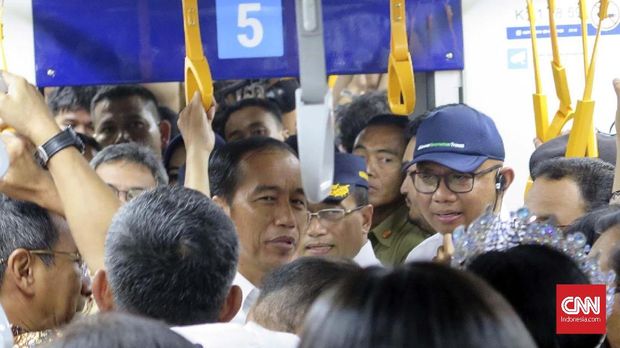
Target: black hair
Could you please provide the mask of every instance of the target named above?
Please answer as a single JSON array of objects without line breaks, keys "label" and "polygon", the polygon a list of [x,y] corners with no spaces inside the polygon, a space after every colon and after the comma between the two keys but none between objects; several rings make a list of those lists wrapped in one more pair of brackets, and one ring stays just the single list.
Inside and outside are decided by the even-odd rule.
[{"label": "black hair", "polygon": [[559,335],[555,333],[556,313],[556,284],[590,284],[589,279],[572,259],[563,253],[544,245],[521,245],[505,251],[493,251],[480,255],[471,262],[468,269],[485,280],[499,292],[512,306],[519,315],[535,340],[539,347],[555,347],[568,348],[595,347],[600,339],[601,335]]},{"label": "black hair", "polygon": [[157,122],[162,120],[158,107],[159,107],[158,102],[155,96],[151,91],[144,87],[139,85],[117,85],[111,86],[102,87],[93,98],[90,106],[91,114],[99,102],[106,100],[116,100],[136,96],[142,99],[145,103],[152,102],[157,112],[155,116]]},{"label": "black hair", "polygon": [[603,233],[608,229],[616,225],[620,225],[620,205],[607,205],[609,206],[604,206],[585,214],[571,223],[565,232],[567,235],[576,232],[581,232],[586,236],[588,245],[592,246],[600,236]]},{"label": "black hair", "polygon": [[215,322],[228,293],[236,272],[238,256],[238,244],[235,227],[229,217],[211,199],[196,191],[177,186],[160,186],[137,197],[122,207],[114,217],[107,235],[105,250],[105,264],[115,305],[121,310],[164,321],[170,325],[179,326]]},{"label": "black hair", "polygon": [[391,112],[387,102],[386,91],[376,91],[361,95],[353,99],[351,103],[340,106],[335,110],[335,117],[338,130],[338,137],[340,142],[349,154],[353,151],[353,147],[355,140],[361,131],[366,127],[369,120],[378,115],[387,114]]},{"label": "black hair", "polygon": [[55,116],[62,112],[75,111],[82,109],[88,112],[90,112],[91,101],[98,91],[99,88],[94,86],[69,86],[65,87],[59,87],[51,92],[47,100],[47,103],[54,116]]},{"label": "black hair", "polygon": [[535,167],[532,173],[532,179],[535,180],[540,177],[552,180],[560,180],[564,178],[569,178],[576,182],[578,186],[585,203],[585,208],[586,212],[608,205],[611,195],[614,176],[614,166],[599,159],[589,158],[568,158],[560,157],[542,161]]},{"label": "black hair", "polygon": [[271,330],[287,332],[296,334],[300,331],[303,320],[312,303],[326,290],[331,286],[335,284],[348,274],[360,270],[359,266],[351,261],[343,260],[331,260],[315,257],[303,257],[284,265],[265,276],[262,283],[260,294],[252,309],[252,318],[260,325]]},{"label": "black hair", "polygon": [[392,114],[381,114],[383,115],[378,115],[369,120],[365,127],[362,130],[362,131],[370,127],[375,126],[389,126],[397,128],[401,130],[400,133],[402,134],[405,146],[408,143],[412,136],[410,133],[411,130],[409,129],[410,123],[406,117],[399,116]]},{"label": "black hair", "polygon": [[162,163],[150,147],[145,146],[135,143],[123,143],[119,144],[109,145],[99,152],[95,156],[90,163],[91,167],[96,170],[101,165],[106,163],[121,162],[127,162],[140,165],[148,169],[158,185],[164,185],[168,184],[168,176]]},{"label": "black hair", "polygon": [[507,302],[495,291],[475,276],[449,267],[433,263],[411,263],[392,271],[374,266],[358,272],[352,272],[335,287],[320,297],[313,305],[306,319],[301,336],[301,347],[341,348],[388,347],[439,347],[443,348],[494,347],[531,347],[535,346],[524,326]]},{"label": "black hair", "polygon": [[289,146],[282,142],[268,137],[252,137],[245,139],[227,143],[213,153],[209,161],[209,178],[212,196],[219,196],[225,199],[230,203],[234,197],[240,177],[240,164],[247,155],[254,152],[274,150],[288,152],[297,158],[297,154]]},{"label": "black hair", "polygon": [[279,126],[282,127],[282,112],[277,104],[271,100],[260,98],[247,98],[239,101],[232,105],[222,108],[217,114],[213,122],[213,129],[226,140],[225,129],[231,115],[240,110],[250,107],[257,107],[262,109],[271,115]]},{"label": "black hair", "polygon": [[162,323],[154,320],[117,312],[108,312],[84,317],[75,321],[63,329],[60,336],[44,347],[53,348],[95,348],[104,347],[127,348],[141,347],[150,348],[166,348],[170,347],[181,348],[197,347]]},{"label": "black hair", "polygon": [[[15,200],[0,194],[0,257],[5,262],[0,262],[0,280],[4,279],[4,275],[6,270],[6,262],[12,252],[17,249],[21,248],[29,250],[52,250],[59,238],[59,231],[46,210],[33,203]],[[50,265],[54,262],[52,256],[46,255],[41,255],[41,258],[46,265]]]}]

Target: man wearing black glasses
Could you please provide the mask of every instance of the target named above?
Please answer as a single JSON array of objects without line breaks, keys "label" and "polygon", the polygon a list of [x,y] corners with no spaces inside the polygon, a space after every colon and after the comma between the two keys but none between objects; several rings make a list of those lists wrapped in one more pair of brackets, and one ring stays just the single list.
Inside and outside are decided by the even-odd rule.
[{"label": "man wearing black glasses", "polygon": [[66,223],[61,217],[49,213],[35,204],[10,199],[0,194],[0,272],[0,303],[6,313],[17,346],[37,345],[47,342],[55,337],[55,330],[71,321],[77,312],[81,310],[91,292],[87,271]]},{"label": "man wearing black glasses", "polygon": [[300,256],[327,256],[351,259],[363,267],[382,264],[376,257],[371,244],[368,240],[368,235],[372,222],[373,208],[368,201],[368,178],[365,161],[360,157],[354,155],[337,153],[335,156],[334,179],[330,194],[323,202],[315,204],[309,204],[307,216],[307,228],[302,235],[299,252]]},{"label": "man wearing black glasses", "polygon": [[442,107],[435,110],[421,124],[417,134],[417,142],[412,161],[407,169],[407,176],[400,190],[411,201],[415,201],[420,211],[426,220],[438,233],[424,241],[409,254],[407,261],[432,260],[443,243],[443,235],[450,234],[458,225],[468,225],[488,208],[499,213],[504,192],[514,180],[514,172],[511,168],[502,166],[505,156],[503,141],[492,119],[480,112],[466,105],[461,104]]}]

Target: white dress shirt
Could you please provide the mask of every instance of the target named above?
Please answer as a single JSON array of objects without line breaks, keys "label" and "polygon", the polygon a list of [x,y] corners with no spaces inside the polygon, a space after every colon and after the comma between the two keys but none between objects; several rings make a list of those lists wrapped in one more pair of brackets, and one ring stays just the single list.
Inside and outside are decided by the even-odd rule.
[{"label": "white dress shirt", "polygon": [[371,242],[367,241],[356,256],[352,260],[362,267],[377,266],[382,266],[382,263],[376,258]]},{"label": "white dress shirt", "polygon": [[239,348],[296,348],[299,344],[299,338],[293,334],[268,330],[253,322],[249,322],[244,325],[233,323],[219,323],[177,327],[171,329],[176,332],[194,344],[198,344],[206,348],[228,348],[232,347]]},{"label": "white dress shirt", "polygon": [[242,303],[241,307],[239,311],[231,321],[231,323],[235,323],[243,325],[246,321],[250,309],[258,297],[259,295],[259,289],[254,286],[251,282],[240,273],[237,272],[232,284],[240,287],[242,291]]},{"label": "white dress shirt", "polygon": [[425,261],[432,261],[437,254],[437,249],[443,245],[443,235],[439,233],[436,233],[423,241],[410,252],[406,258],[405,262]]}]

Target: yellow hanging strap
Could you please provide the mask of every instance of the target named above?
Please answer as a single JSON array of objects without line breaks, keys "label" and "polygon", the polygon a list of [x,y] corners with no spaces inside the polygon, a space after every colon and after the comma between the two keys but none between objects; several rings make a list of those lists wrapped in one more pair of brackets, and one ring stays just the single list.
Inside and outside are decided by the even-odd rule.
[{"label": "yellow hanging strap", "polygon": [[599,21],[594,45],[587,76],[582,100],[578,101],[576,110],[574,123],[570,133],[567,146],[566,157],[582,157],[586,156],[593,157],[598,157],[598,151],[593,122],[593,118],[595,102],[592,99],[592,91],[595,72],[595,65],[602,25],[603,20],[607,18],[608,12],[609,0],[600,0]]},{"label": "yellow hanging strap", "polygon": [[586,0],[579,0],[580,17],[581,23],[582,44],[583,52],[584,74],[584,79],[587,79],[588,69],[589,69],[588,43],[587,34],[588,36],[588,22],[587,24],[588,16],[586,6]]},{"label": "yellow hanging strap", "polygon": [[2,70],[7,71],[8,71],[8,67],[5,50],[4,39],[4,0],[0,0],[0,54],[2,61]]},{"label": "yellow hanging strap", "polygon": [[542,92],[542,87],[540,75],[539,58],[537,44],[537,39],[536,24],[535,11],[532,0],[527,0],[527,4],[530,26],[534,68],[535,84],[536,91],[533,95],[533,102],[535,119],[536,133],[537,138],[544,142],[549,140],[546,135],[548,126],[548,116],[547,97]]},{"label": "yellow hanging strap", "polygon": [[204,54],[203,48],[201,40],[197,0],[182,0],[183,14],[183,20],[186,50],[185,65],[185,97],[186,103],[189,103],[196,91],[200,91],[202,103],[206,111],[213,105],[213,82],[208,62]]},{"label": "yellow hanging strap", "polygon": [[567,121],[573,117],[573,112],[571,99],[567,80],[566,71],[561,62],[560,57],[558,41],[558,37],[554,14],[555,12],[555,0],[548,0],[549,12],[549,19],[550,35],[553,55],[552,68],[556,93],[560,103],[559,107],[546,133],[547,138],[550,139],[557,137],[561,132]]},{"label": "yellow hanging strap", "polygon": [[388,64],[388,85],[387,92],[388,102],[391,110],[394,114],[403,115],[408,115],[412,113],[415,107],[416,99],[412,61],[408,45],[406,22],[406,13],[405,0],[390,0],[391,41],[391,49]]}]

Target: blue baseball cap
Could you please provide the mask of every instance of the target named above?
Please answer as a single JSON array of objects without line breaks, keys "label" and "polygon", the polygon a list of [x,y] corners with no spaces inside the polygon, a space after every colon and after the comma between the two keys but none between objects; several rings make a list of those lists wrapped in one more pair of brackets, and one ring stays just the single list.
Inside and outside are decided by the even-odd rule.
[{"label": "blue baseball cap", "polygon": [[363,158],[358,156],[346,153],[335,153],[334,174],[333,182],[329,196],[324,200],[331,202],[335,201],[340,202],[349,196],[355,186],[368,188],[368,176],[366,170],[366,164]]},{"label": "blue baseball cap", "polygon": [[422,122],[418,130],[416,138],[416,146],[411,164],[429,161],[439,164],[459,172],[473,172],[489,159],[504,161],[505,157],[504,144],[493,120],[488,116],[464,104],[457,104],[439,108],[429,114]]}]

